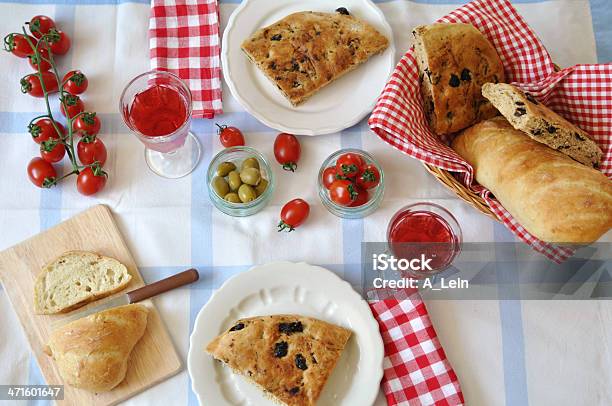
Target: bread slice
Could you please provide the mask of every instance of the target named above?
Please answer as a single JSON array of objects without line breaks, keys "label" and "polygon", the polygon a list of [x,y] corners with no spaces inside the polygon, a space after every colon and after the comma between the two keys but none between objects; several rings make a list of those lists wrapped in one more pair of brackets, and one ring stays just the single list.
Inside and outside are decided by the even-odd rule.
[{"label": "bread slice", "polygon": [[589,134],[556,113],[537,100],[530,93],[524,93],[515,86],[508,84],[498,84],[488,83],[483,86],[482,93],[501,113],[512,125],[515,129],[523,131],[533,139],[544,144],[569,156],[580,163],[593,167],[599,165],[603,153]]},{"label": "bread slice", "polygon": [[345,346],[352,333],[346,329],[317,319],[296,315],[276,315],[249,318],[236,321],[232,327],[209,343],[205,350],[216,359],[225,363],[234,371],[246,377],[283,404],[293,406],[311,406],[315,405]]},{"label": "bread slice", "polygon": [[44,267],[37,277],[34,288],[34,304],[35,312],[39,314],[50,314],[68,312],[97,299],[105,297],[125,288],[132,278],[126,267],[117,260],[94,253],[81,251],[71,251],[65,253]]},{"label": "bread slice", "polygon": [[131,304],[102,311],[74,321],[63,326],[52,333],[45,352],[53,358],[65,383],[75,387],[97,393],[109,391],[122,382],[126,375],[129,357],[134,347],[144,334],[147,324],[148,308],[140,304]]},{"label": "bread slice", "polygon": [[293,13],[271,25],[258,30],[243,42],[241,48],[249,58],[278,88],[294,107],[305,101],[323,87],[365,62],[372,56],[385,50],[389,44],[389,40],[367,23],[348,14],[347,9],[338,9],[338,13],[306,12]]},{"label": "bread slice", "polygon": [[425,114],[433,131],[437,134],[442,135],[454,133],[480,121],[493,117],[498,114],[496,110],[481,94],[481,86],[488,82],[503,82],[505,78],[504,69],[500,58],[492,44],[476,28],[469,24],[438,23],[416,27],[413,32],[415,39],[414,49],[418,67]]}]

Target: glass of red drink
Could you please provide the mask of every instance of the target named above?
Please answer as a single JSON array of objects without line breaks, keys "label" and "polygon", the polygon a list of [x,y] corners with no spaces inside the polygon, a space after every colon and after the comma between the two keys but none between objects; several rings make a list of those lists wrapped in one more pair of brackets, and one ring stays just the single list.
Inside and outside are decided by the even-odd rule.
[{"label": "glass of red drink", "polygon": [[440,272],[449,267],[461,250],[462,236],[461,228],[453,215],[442,206],[432,203],[416,203],[402,208],[394,215],[389,224],[387,232],[387,239],[390,251],[397,259],[405,259],[420,258],[422,254],[427,258],[432,258],[430,264],[432,271],[411,271],[410,276],[419,278],[429,276]]},{"label": "glass of red drink", "polygon": [[188,86],[177,76],[171,73],[162,71],[149,71],[138,76],[130,81],[123,91],[120,100],[120,109],[124,122],[145,146],[145,159],[150,169],[159,176],[170,178],[180,178],[192,172],[198,164],[201,154],[200,144],[196,136],[190,131],[192,107],[192,97]]}]

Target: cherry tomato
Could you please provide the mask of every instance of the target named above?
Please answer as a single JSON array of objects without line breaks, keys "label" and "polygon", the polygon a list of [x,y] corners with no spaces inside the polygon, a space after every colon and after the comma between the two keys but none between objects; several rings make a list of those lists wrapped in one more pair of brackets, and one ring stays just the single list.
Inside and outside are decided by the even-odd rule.
[{"label": "cherry tomato", "polygon": [[290,232],[302,224],[308,216],[310,211],[310,207],[308,203],[302,199],[294,199],[284,205],[281,211],[281,220],[278,226],[278,232],[285,230]]},{"label": "cherry tomato", "polygon": [[369,199],[369,195],[368,191],[358,187],[356,188],[357,192],[357,195],[355,199],[352,203],[349,204],[349,207],[356,207],[361,206],[366,203],[367,203]]},{"label": "cherry tomato", "polygon": [[348,206],[355,201],[358,195],[357,187],[350,181],[345,179],[339,179],[332,183],[330,187],[330,197],[332,201],[342,206]]},{"label": "cherry tomato", "polygon": [[49,54],[47,49],[41,48],[38,56],[34,53],[28,56],[28,61],[31,67],[36,71],[38,71],[40,65],[40,71],[47,71],[51,68],[51,64],[47,61],[49,58]]},{"label": "cherry tomato", "polygon": [[65,75],[62,82],[64,83],[63,89],[73,95],[81,94],[87,90],[88,84],[88,80],[86,76],[82,72],[78,70],[72,70]]},{"label": "cherry tomato", "polygon": [[96,137],[93,141],[87,142],[88,140],[84,138],[79,141],[77,145],[77,154],[80,161],[83,165],[88,165],[92,164],[97,161],[101,167],[105,164],[107,157],[107,152],[106,148],[104,144],[100,139]]},{"label": "cherry tomato", "polygon": [[[9,52],[21,58],[25,58],[30,55],[34,53],[34,49],[32,47],[28,42],[24,34],[9,34],[4,37],[4,49]],[[37,40],[29,35],[28,38],[35,45]]]},{"label": "cherry tomato", "polygon": [[40,144],[40,153],[42,158],[46,161],[50,163],[54,163],[58,162],[62,160],[65,154],[65,147],[60,141],[55,139],[44,141]]},{"label": "cherry tomato", "polygon": [[98,166],[94,166],[93,170],[91,166],[86,168],[80,172],[77,178],[77,190],[82,194],[87,196],[92,195],[98,192],[103,189],[106,183],[107,174]]},{"label": "cherry tomato", "polygon": [[331,184],[337,180],[338,180],[337,176],[336,175],[336,168],[334,167],[329,167],[324,170],[324,171],[322,175],[322,180],[325,187],[329,190],[331,186]]},{"label": "cherry tomato", "polygon": [[[79,96],[74,95],[70,94],[66,94],[63,98],[63,102],[60,103],[60,111],[65,117],[70,118],[74,117],[78,114],[84,111],[84,104]],[[67,107],[67,111],[68,115],[66,113],[66,109],[63,107],[65,103]]]},{"label": "cherry tomato", "polygon": [[241,146],[245,145],[244,137],[240,130],[236,127],[216,124],[218,128],[218,133],[221,144],[226,148],[236,146]]},{"label": "cherry tomato", "polygon": [[44,141],[51,139],[58,139],[62,137],[65,133],[65,129],[60,123],[56,121],[55,123],[58,128],[61,132],[61,134],[58,133],[53,125],[52,119],[45,118],[41,118],[28,126],[28,131],[31,135],[34,141],[38,144]]},{"label": "cherry tomato", "polygon": [[365,165],[365,161],[360,155],[353,153],[345,153],[338,158],[336,162],[336,170],[338,175],[347,177],[351,178],[357,176],[362,170]]},{"label": "cherry tomato", "polygon": [[39,38],[48,33],[51,28],[55,28],[55,23],[50,17],[42,15],[37,15],[32,18],[29,23],[29,27],[30,31],[34,37]]},{"label": "cherry tomato", "polygon": [[[20,82],[21,86],[21,91],[25,94],[29,94],[34,97],[44,97],[44,94],[42,86],[38,76],[38,74],[30,74],[23,77]],[[58,91],[58,84],[55,76],[50,72],[46,71],[42,73],[42,77],[45,88],[48,93],[53,93]]]},{"label": "cherry tomato", "polygon": [[368,164],[364,166],[362,171],[357,178],[356,182],[359,187],[366,190],[371,189],[375,187],[379,184],[380,178],[380,173],[378,169],[374,164]]},{"label": "cherry tomato", "polygon": [[57,175],[55,168],[48,162],[43,159],[39,157],[34,157],[29,163],[27,169],[28,176],[32,183],[38,187],[48,188],[54,185],[56,181]]},{"label": "cherry tomato", "polygon": [[97,135],[99,131],[101,126],[100,121],[95,112],[87,112],[77,117],[73,124],[73,130],[85,136],[87,135],[92,136]]},{"label": "cherry tomato", "polygon": [[294,135],[285,133],[280,133],[275,140],[274,145],[274,154],[276,159],[283,167],[283,169],[294,172],[297,167],[297,163],[300,157],[301,151],[301,147],[299,141]]},{"label": "cherry tomato", "polygon": [[55,28],[51,28],[48,33],[50,35],[49,39],[50,47],[52,53],[58,55],[63,55],[67,53],[70,47],[71,43],[70,38],[62,31]]}]

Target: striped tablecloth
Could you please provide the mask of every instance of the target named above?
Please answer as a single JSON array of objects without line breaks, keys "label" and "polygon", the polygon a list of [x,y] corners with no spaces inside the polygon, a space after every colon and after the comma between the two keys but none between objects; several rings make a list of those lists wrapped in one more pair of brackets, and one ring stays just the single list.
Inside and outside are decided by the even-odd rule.
[{"label": "striped tablecloth", "polygon": [[[219,149],[213,121],[194,120],[193,128],[205,147],[203,161],[194,174],[180,180],[164,180],[147,171],[141,143],[124,128],[117,110],[117,100],[126,81],[149,68],[147,35],[149,3],[141,0],[26,0],[18,4],[0,0],[0,31],[14,30],[35,14],[50,14],[73,39],[73,48],[61,63],[62,68],[76,67],[89,74],[90,86],[83,100],[100,114],[103,125],[102,136],[111,153],[106,167],[111,176],[105,191],[95,198],[83,198],[70,183],[44,192],[31,186],[24,169],[37,149],[26,134],[25,124],[42,109],[41,101],[20,95],[18,79],[30,70],[22,60],[0,53],[0,167],[0,250],[55,224],[98,202],[111,206],[146,281],[152,281],[192,265],[201,269],[203,278],[196,284],[155,299],[182,358],[186,359],[189,334],[198,311],[225,279],[256,264],[276,260],[305,261],[327,267],[355,284],[359,279],[360,242],[383,240],[388,220],[403,205],[422,200],[437,202],[452,210],[463,226],[465,241],[512,241],[510,233],[452,196],[417,163],[384,144],[362,123],[339,134],[301,139],[304,153],[297,174],[277,173],[278,185],[272,202],[263,212],[251,218],[235,219],[223,215],[210,206],[205,185],[206,164]],[[468,405],[612,405],[612,302],[530,302],[502,301],[435,301],[427,305],[443,346],[461,381]],[[514,1],[514,5],[539,35],[560,67],[580,63],[609,62],[612,58],[612,10],[607,0]],[[388,179],[383,207],[365,220],[339,220],[319,205],[314,177],[325,156],[342,147],[363,147],[381,161]],[[4,291],[0,291],[0,384],[43,384],[40,372],[30,353]],[[437,19],[462,3],[454,0],[377,1],[393,28],[399,58],[410,42],[410,27]],[[244,112],[224,87],[224,113],[216,121],[239,126],[246,135],[248,143],[270,156],[274,133]],[[169,380],[129,400],[128,404],[197,404],[186,370]],[[295,196],[307,199],[313,206],[308,224],[291,234],[277,234],[275,226],[281,205]],[[221,1],[221,20],[225,23],[238,1]],[[500,281],[512,283],[514,275],[510,272],[498,276]]]}]

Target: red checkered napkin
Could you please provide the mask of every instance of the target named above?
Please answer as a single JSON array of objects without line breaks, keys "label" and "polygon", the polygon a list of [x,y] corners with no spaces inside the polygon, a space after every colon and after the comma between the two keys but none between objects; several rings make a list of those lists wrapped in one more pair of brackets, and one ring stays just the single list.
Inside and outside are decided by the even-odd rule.
[{"label": "red checkered napkin", "polygon": [[193,105],[192,118],[213,118],[215,114],[222,114],[222,101],[220,58],[220,43],[218,6],[216,0],[152,0],[152,5],[149,30],[151,69],[169,71],[176,74],[186,82],[192,93]]},{"label": "red checkered napkin", "polygon": [[404,299],[387,299],[370,303],[371,310],[378,321],[385,348],[383,388],[389,406],[404,405],[445,405],[452,406],[463,405],[464,401],[457,376],[448,361],[429,318],[426,307],[417,292]]},{"label": "red checkered napkin", "polygon": [[[494,45],[504,64],[508,81],[531,93],[550,107],[591,134],[605,152],[601,170],[608,176],[612,176],[612,64],[596,65],[578,65],[555,73],[555,67],[547,51],[534,33],[507,0],[477,0],[463,6],[438,21],[470,23],[482,32]],[[379,99],[369,120],[369,125],[382,139],[403,152],[423,162],[450,171],[459,173],[463,183],[481,194],[493,211],[513,233],[537,251],[557,262],[562,262],[572,254],[571,250],[543,242],[526,231],[498,202],[487,189],[473,183],[473,169],[467,162],[433,134],[429,128],[423,110],[418,80],[418,68],[411,48],[401,59]]]}]

